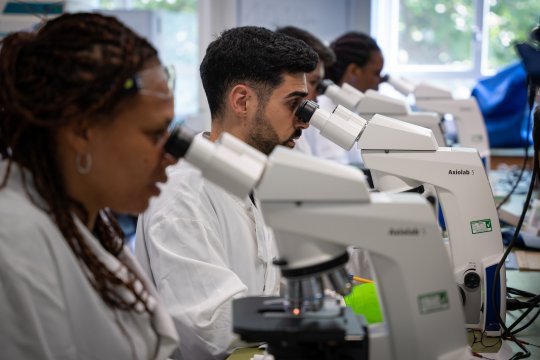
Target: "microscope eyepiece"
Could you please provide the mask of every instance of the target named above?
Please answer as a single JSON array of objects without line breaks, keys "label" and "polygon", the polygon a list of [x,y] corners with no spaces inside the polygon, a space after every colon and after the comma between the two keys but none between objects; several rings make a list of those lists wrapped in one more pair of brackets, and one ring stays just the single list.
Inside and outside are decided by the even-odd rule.
[{"label": "microscope eyepiece", "polygon": [[334,85],[334,83],[332,80],[328,79],[323,79],[325,80],[320,81],[316,88],[316,91],[320,94],[324,94],[329,86]]},{"label": "microscope eyepiece", "polygon": [[388,82],[388,81],[390,77],[388,74],[383,74],[385,75],[381,75],[380,78],[380,83],[387,82]]},{"label": "microscope eyepiece", "polygon": [[187,130],[181,127],[175,127],[171,132],[164,146],[164,150],[171,155],[177,159],[185,156],[193,140],[193,134]]},{"label": "microscope eyepiece", "polygon": [[319,107],[317,103],[313,101],[309,100],[303,100],[302,102],[296,111],[295,115],[299,118],[305,123],[309,123],[310,120],[314,113]]}]

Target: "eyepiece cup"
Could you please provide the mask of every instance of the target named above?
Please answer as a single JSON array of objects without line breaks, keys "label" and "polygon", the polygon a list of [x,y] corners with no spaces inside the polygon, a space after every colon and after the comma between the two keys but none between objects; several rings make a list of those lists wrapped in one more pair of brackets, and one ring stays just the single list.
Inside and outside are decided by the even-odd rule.
[{"label": "eyepiece cup", "polygon": [[318,104],[313,101],[307,100],[303,100],[303,101],[298,108],[295,114],[298,118],[302,120],[303,122],[308,123],[315,112],[319,107]]},{"label": "eyepiece cup", "polygon": [[164,146],[164,150],[175,158],[178,159],[184,157],[188,150],[193,140],[193,134],[186,130],[180,127],[173,129],[170,135]]}]

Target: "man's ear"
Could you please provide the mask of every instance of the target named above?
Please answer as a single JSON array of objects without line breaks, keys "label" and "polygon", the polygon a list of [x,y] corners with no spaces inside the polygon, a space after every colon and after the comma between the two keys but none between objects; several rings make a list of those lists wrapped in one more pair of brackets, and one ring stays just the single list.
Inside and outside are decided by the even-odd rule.
[{"label": "man's ear", "polygon": [[249,111],[253,111],[253,106],[256,105],[254,93],[253,89],[248,86],[244,84],[238,84],[233,87],[229,93],[228,99],[231,109],[233,113],[240,117],[246,117]]}]

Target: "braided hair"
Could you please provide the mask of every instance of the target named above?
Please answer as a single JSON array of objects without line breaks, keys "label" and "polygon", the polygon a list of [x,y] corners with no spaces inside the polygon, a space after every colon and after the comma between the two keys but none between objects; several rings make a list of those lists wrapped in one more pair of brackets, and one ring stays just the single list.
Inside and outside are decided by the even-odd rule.
[{"label": "braided hair", "polygon": [[331,66],[327,66],[325,70],[326,77],[337,84],[341,84],[343,76],[349,64],[354,63],[363,68],[370,60],[374,52],[379,52],[381,51],[375,40],[368,35],[358,32],[349,32],[344,34],[331,43],[330,47],[334,52],[337,60]]},{"label": "braided hair", "polygon": [[[20,167],[26,191],[34,203],[48,213],[56,224],[81,265],[91,284],[106,304],[114,309],[150,313],[148,302],[148,292],[141,285],[137,275],[127,268],[127,280],[122,279],[102,262],[85,242],[72,214],[73,208],[77,208],[83,215],[83,223],[88,213],[82,204],[68,195],[56,152],[56,130],[62,126],[90,116],[97,121],[111,121],[111,115],[122,101],[134,95],[122,89],[126,80],[144,67],[147,62],[157,59],[157,52],[149,43],[114,18],[92,13],[63,14],[47,22],[37,31],[12,33],[3,39],[0,50],[0,156],[7,159],[7,169],[0,183],[0,189],[6,186],[12,165]],[[101,210],[92,230],[104,248],[117,259],[123,250],[123,234],[109,211]],[[35,187],[45,204],[41,206],[31,197],[24,174],[28,172]],[[119,295],[123,288],[133,295],[131,302]],[[155,353],[159,347],[159,337]]]}]

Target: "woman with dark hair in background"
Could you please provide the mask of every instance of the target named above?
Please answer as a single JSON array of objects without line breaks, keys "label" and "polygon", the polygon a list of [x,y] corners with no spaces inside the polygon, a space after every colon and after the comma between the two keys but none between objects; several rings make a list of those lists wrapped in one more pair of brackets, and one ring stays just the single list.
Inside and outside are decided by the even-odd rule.
[{"label": "woman with dark hair in background", "polygon": [[166,181],[165,168],[173,162],[162,149],[174,108],[170,81],[152,46],[115,19],[95,14],[66,14],[45,23],[37,32],[19,32],[8,35],[3,41],[0,53],[0,241],[0,323],[0,351],[5,359],[164,359],[175,349],[178,339],[172,321],[158,300],[152,286],[123,244],[122,234],[109,210],[136,213],[145,210],[151,197],[160,193],[156,183]]},{"label": "woman with dark hair in background", "polygon": [[360,91],[364,92],[370,89],[377,90],[381,80],[381,73],[384,65],[384,61],[382,53],[375,40],[371,37],[365,34],[357,32],[348,32],[335,40],[330,45],[336,56],[336,61],[330,66],[326,66],[326,77],[330,79],[335,83],[340,86],[344,83],[348,83]]},{"label": "woman with dark hair in background", "polygon": [[[384,64],[382,53],[375,40],[368,35],[358,32],[348,32],[337,38],[330,44],[330,48],[335,52],[336,60],[331,66],[326,66],[326,78],[331,80],[336,84],[340,86],[347,83],[363,93],[369,90],[377,90],[381,80],[381,74]],[[349,151],[344,150],[337,145],[319,135],[315,146],[313,146],[314,142],[310,141],[313,154],[319,157],[347,164],[351,164],[360,165],[362,162],[359,149],[355,146]],[[333,101],[322,94],[318,99],[320,107],[328,111],[333,111],[336,105]]]}]

